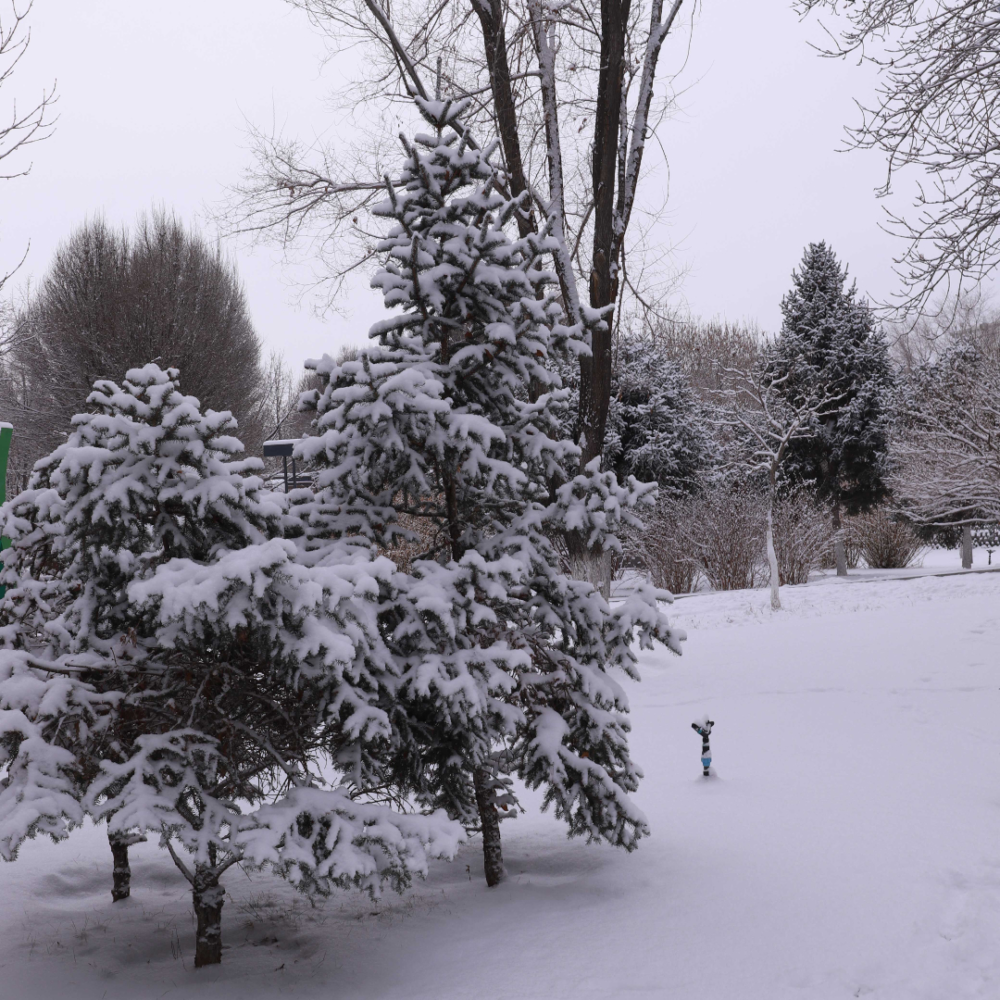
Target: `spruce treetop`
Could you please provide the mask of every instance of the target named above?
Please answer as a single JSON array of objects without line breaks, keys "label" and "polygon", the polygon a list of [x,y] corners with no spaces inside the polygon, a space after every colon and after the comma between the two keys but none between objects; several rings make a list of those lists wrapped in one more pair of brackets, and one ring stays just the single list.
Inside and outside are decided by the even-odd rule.
[{"label": "spruce treetop", "polygon": [[[336,510],[310,509],[308,533],[321,539],[333,532],[360,534],[380,544],[391,544],[396,532],[395,506],[423,517],[437,501],[461,503],[473,522],[489,525],[500,509],[494,500],[548,491],[547,479],[565,480],[580,451],[562,437],[558,420],[568,398],[548,361],[555,350],[585,350],[579,330],[561,325],[561,308],[547,289],[555,277],[543,264],[553,242],[545,233],[513,241],[505,231],[519,202],[499,195],[489,150],[472,149],[454,127],[464,103],[417,100],[418,107],[435,132],[402,140],[406,156],[398,179],[387,182],[388,197],[374,212],[394,223],[379,245],[385,264],[372,281],[394,315],[374,325],[370,335],[376,342],[357,360],[338,365],[328,358],[308,363],[327,383],[324,392],[314,392],[306,403],[318,409],[317,436],[303,444],[303,457],[326,465],[319,482],[337,493]],[[476,538],[472,523],[458,527],[454,517],[441,543],[456,559]],[[485,504],[472,502],[479,492]]]}]

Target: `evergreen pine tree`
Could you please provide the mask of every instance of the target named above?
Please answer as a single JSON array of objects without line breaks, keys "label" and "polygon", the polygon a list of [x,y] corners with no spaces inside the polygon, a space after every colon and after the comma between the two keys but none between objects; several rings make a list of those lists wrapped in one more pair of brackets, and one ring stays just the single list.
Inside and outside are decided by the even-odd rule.
[{"label": "evergreen pine tree", "polygon": [[837,408],[819,419],[819,432],[791,444],[785,466],[789,474],[814,485],[819,498],[831,504],[836,541],[838,575],[847,574],[840,529],[842,510],[852,513],[866,510],[885,496],[889,426],[888,392],[893,384],[887,345],[866,301],[858,299],[856,283],[846,288],[847,272],[824,241],[807,246],[800,269],[793,273],[793,288],[782,300],[783,325],[775,346],[774,379],[785,377],[783,391],[794,408],[815,394],[838,399]]},{"label": "evergreen pine tree", "polygon": [[[197,920],[196,966],[221,961],[222,873],[242,858],[271,866],[309,892],[328,892],[334,885],[366,885],[373,893],[385,879],[399,887],[426,866],[426,856],[450,854],[462,829],[440,817],[402,816],[380,805],[353,801],[349,790],[329,786],[322,773],[332,754],[337,775],[367,788],[371,748],[387,741],[390,723],[375,702],[392,686],[372,601],[392,565],[347,553],[331,567],[306,568],[297,563],[298,547],[282,535],[283,509],[261,488],[259,459],[241,460],[230,414],[201,413],[197,401],[178,392],[174,373],[149,366],[129,372],[122,387],[100,382],[90,400],[96,412],[79,416],[68,441],[35,471],[34,489],[13,501],[5,522],[14,542],[3,574],[7,587],[0,702],[34,726],[19,746],[41,743],[48,770],[61,780],[49,815],[33,827],[0,797],[0,826],[23,838],[41,829],[59,835],[85,811],[107,823],[120,843],[153,831],[190,883]],[[36,804],[53,781],[11,766],[7,780],[21,779],[21,800]],[[26,685],[43,692],[19,708]]]},{"label": "evergreen pine tree", "polygon": [[322,567],[343,558],[344,546],[373,546],[391,555],[402,539],[424,548],[380,593],[380,628],[400,682],[394,696],[393,745],[384,760],[394,786],[482,831],[486,881],[494,886],[504,875],[498,819],[518,810],[511,773],[539,788],[572,833],[633,848],[646,829],[646,820],[629,797],[641,776],[628,751],[627,695],[614,672],[637,678],[632,641],[658,638],[678,652],[681,634],[670,630],[655,601],[668,595],[645,587],[613,610],[592,585],[569,578],[561,568],[569,531],[597,549],[618,545],[615,529],[636,521],[635,507],[653,499],[654,484],[620,486],[613,472],[600,472],[598,460],[578,471],[580,449],[562,434],[567,395],[551,365],[555,352],[582,349],[580,330],[560,325],[560,308],[546,287],[554,279],[543,263],[554,245],[545,233],[512,241],[506,231],[520,202],[503,197],[489,152],[471,147],[458,123],[462,102],[416,100],[433,132],[405,140],[405,165],[375,213],[393,222],[379,249],[386,263],[373,280],[394,314],[371,329],[375,343],[354,360],[338,364],[328,357],[308,364],[326,383],[305,401],[316,410],[316,434],[300,445],[300,458],[319,467],[316,492],[297,496],[308,563]]},{"label": "evergreen pine tree", "polygon": [[[70,438],[35,466],[29,488],[8,505],[7,534],[14,542],[4,561],[10,582],[5,612],[7,647],[32,650],[33,660],[51,670],[67,669],[68,659],[89,664],[86,703],[102,696],[114,698],[122,676],[114,667],[124,637],[133,645],[148,638],[128,601],[128,584],[153,573],[157,565],[179,556],[207,559],[221,547],[240,547],[265,538],[277,528],[279,508],[258,498],[260,482],[245,475],[259,470],[260,460],[236,460],[243,446],[227,433],[236,427],[229,413],[201,413],[198,401],[177,391],[177,372],[150,365],[129,372],[122,387],[100,380],[88,400],[92,411],[76,416]],[[78,720],[89,732],[92,752],[114,754],[116,745],[129,742],[127,719],[105,715],[100,719]],[[125,899],[130,892],[129,836],[109,834],[114,864],[113,899]],[[104,743],[93,741],[97,731],[104,731]]]},{"label": "evergreen pine tree", "polygon": [[700,476],[711,462],[713,445],[707,418],[681,365],[658,350],[655,343],[623,339],[618,346],[613,379],[604,452],[605,466],[614,470],[620,483],[634,475],[639,481],[654,481],[669,491],[688,493],[695,489]]}]

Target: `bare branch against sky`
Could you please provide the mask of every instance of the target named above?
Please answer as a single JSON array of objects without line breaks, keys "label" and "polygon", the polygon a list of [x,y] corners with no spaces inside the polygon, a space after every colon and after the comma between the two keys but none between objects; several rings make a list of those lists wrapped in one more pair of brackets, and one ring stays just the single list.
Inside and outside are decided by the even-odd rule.
[{"label": "bare branch against sky", "polygon": [[[32,8],[32,47],[17,69],[17,95],[38,95],[60,77],[59,127],[4,205],[2,246],[21,249],[32,242],[19,282],[43,275],[58,244],[89,217],[102,213],[111,226],[132,225],[139,215],[161,205],[193,223],[250,162],[247,122],[258,125],[260,141],[297,137],[307,146],[324,146],[332,136],[358,134],[364,109],[331,104],[329,95],[363,78],[360,55],[351,48],[324,62],[325,44],[302,13],[274,0],[177,0],[170,8],[113,0],[94,5],[49,0]],[[665,274],[685,272],[681,287],[668,291],[669,304],[706,317],[757,320],[765,330],[778,328],[777,304],[806,242],[825,237],[843,250],[862,291],[884,299],[896,285],[890,267],[895,242],[877,229],[881,208],[871,193],[882,179],[882,158],[876,153],[847,156],[834,152],[855,110],[851,96],[864,97],[873,75],[835,61],[818,59],[808,43],[819,39],[818,25],[805,23],[784,3],[759,8],[729,0],[718,0],[698,10],[686,72],[674,83],[678,113],[658,129],[655,156],[647,148],[642,195],[659,220],[634,208],[630,227],[670,257],[649,256],[644,284]],[[304,358],[363,341],[381,306],[363,270],[348,278],[342,313],[316,318],[311,296],[298,305],[297,291],[320,276],[307,263],[286,267],[278,250],[236,250],[254,322],[268,346],[282,350],[297,369]],[[396,156],[395,134],[406,125],[395,105],[384,123],[393,148],[383,145],[370,151],[381,165]],[[509,66],[514,87],[527,85],[522,66]],[[638,258],[631,257],[624,277],[638,276]],[[568,170],[567,185],[577,185],[576,172]]]},{"label": "bare branch against sky", "polygon": [[[10,0],[9,7],[0,7],[0,98],[3,102],[0,116],[0,181],[8,181],[29,176],[31,169],[31,162],[27,155],[28,147],[50,137],[54,123],[53,108],[56,99],[54,83],[33,100],[18,102],[16,94],[12,94],[12,81],[29,47],[31,35],[28,19],[33,7],[33,0],[19,3],[15,0]],[[9,268],[0,266],[0,290],[25,260],[27,247],[19,261]]]}]

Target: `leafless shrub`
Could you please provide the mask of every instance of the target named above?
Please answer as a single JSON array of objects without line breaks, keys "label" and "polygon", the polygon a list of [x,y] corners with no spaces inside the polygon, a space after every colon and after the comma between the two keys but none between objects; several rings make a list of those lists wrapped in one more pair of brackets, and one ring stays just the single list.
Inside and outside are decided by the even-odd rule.
[{"label": "leafless shrub", "polygon": [[704,492],[693,502],[693,515],[686,522],[682,532],[698,567],[715,591],[753,588],[765,584],[768,572],[764,555],[767,509],[766,500],[761,491],[745,483],[719,485]]},{"label": "leafless shrub", "polygon": [[691,319],[669,319],[649,313],[645,318],[642,335],[648,338],[662,356],[676,361],[682,367],[691,385],[703,399],[714,400],[714,394],[725,388],[725,372],[729,370],[750,371],[759,360],[765,343],[765,336],[757,327],[714,320],[708,322]]},{"label": "leafless shrub", "polygon": [[694,502],[690,497],[674,496],[665,493],[660,496],[654,512],[644,515],[645,531],[630,531],[625,543],[622,561],[625,566],[640,568],[646,571],[654,585],[668,590],[674,594],[691,593],[696,587],[701,573],[690,540],[689,525],[694,515]]},{"label": "leafless shrub", "polygon": [[858,515],[851,519],[851,532],[855,537],[862,556],[870,569],[906,568],[911,563],[923,544],[911,526],[902,520],[891,518],[883,509],[874,509],[867,513]]},{"label": "leafless shrub", "polygon": [[801,490],[776,499],[773,516],[774,524],[775,546],[781,585],[806,583],[811,570],[817,567],[828,553],[832,559],[832,541],[829,519],[826,510],[817,506],[805,492]]}]

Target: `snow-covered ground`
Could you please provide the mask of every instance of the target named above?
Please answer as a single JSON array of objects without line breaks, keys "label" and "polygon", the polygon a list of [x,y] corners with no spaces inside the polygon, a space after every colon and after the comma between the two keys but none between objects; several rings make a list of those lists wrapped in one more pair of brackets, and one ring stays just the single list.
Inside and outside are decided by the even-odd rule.
[{"label": "snow-covered ground", "polygon": [[[487,891],[476,841],[404,897],[387,896],[375,907],[360,895],[341,894],[316,910],[273,877],[229,871],[224,916],[225,964],[194,973],[190,899],[177,869],[150,844],[135,848],[133,900],[110,904],[110,856],[102,830],[80,830],[65,844],[28,843],[17,862],[0,868],[0,998],[138,1000],[160,997],[264,1000],[271,997],[331,998],[579,1000],[642,997],[754,1000],[869,998],[873,1000],[956,1000],[1000,997],[1000,573],[783,588],[784,612],[771,614],[766,591],[691,596],[674,604],[673,620],[690,632],[685,655],[642,654],[643,683],[633,686],[634,754],[647,772],[639,797],[654,832],[634,854],[567,840],[560,824],[535,810],[503,826],[508,882]],[[717,778],[700,778],[700,741],[689,724],[707,712],[717,723],[712,742]]]}]

